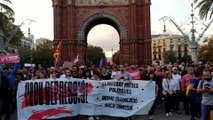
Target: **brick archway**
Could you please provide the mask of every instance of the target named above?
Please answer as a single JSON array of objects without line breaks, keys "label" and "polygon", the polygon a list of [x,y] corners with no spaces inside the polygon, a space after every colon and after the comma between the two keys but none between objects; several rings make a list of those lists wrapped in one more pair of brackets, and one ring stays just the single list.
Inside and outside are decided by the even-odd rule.
[{"label": "brick archway", "polygon": [[63,44],[62,57],[63,61],[71,61],[78,55],[81,64],[85,64],[86,60],[87,35],[91,28],[99,24],[107,24],[112,26],[118,31],[120,38],[120,57],[121,63],[132,64],[151,64],[151,40],[150,17],[150,7],[151,3],[150,0],[53,0],[54,16],[54,46],[56,46],[60,39],[64,39]]},{"label": "brick archway", "polygon": [[120,40],[127,39],[127,34],[128,36],[127,30],[125,26],[119,19],[112,15],[108,13],[97,13],[93,15],[92,15],[87,19],[83,22],[82,23],[79,28],[77,34],[77,39],[80,40],[84,40],[88,39],[86,37],[91,28],[92,28],[97,25],[100,24],[106,24],[110,25],[115,28],[118,32],[120,37]]}]

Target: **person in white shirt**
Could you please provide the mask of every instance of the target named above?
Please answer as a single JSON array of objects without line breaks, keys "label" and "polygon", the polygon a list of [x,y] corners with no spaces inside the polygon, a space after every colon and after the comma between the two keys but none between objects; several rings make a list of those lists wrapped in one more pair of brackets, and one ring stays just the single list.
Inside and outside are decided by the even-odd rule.
[{"label": "person in white shirt", "polygon": [[179,88],[181,88],[180,84],[181,86],[181,81],[182,77],[181,76],[178,72],[178,71],[177,67],[173,67],[172,70],[172,79],[175,81],[176,85],[175,101],[175,103],[174,108],[179,115],[181,113],[179,107],[180,102],[181,98],[181,89]]},{"label": "person in white shirt", "polygon": [[176,91],[176,84],[174,80],[172,78],[172,74],[169,70],[167,73],[166,71],[165,78],[164,78],[162,83],[163,91],[163,95],[165,95],[165,103],[166,113],[166,117],[172,116],[171,110],[173,105],[174,105],[174,95]]}]

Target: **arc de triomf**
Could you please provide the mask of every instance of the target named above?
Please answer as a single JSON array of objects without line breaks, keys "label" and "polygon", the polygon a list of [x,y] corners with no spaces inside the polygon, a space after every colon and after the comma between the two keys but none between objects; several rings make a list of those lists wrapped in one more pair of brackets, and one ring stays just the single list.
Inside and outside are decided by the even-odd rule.
[{"label": "arc de triomf", "polygon": [[150,10],[151,0],[52,0],[53,4],[54,18],[54,46],[57,46],[59,40],[63,39],[62,58],[63,61],[69,61],[74,59],[78,54],[80,64],[83,64],[87,61],[85,60],[87,45],[87,36],[89,31],[95,26],[99,24],[107,24],[112,26],[118,31],[120,38],[120,57],[121,63],[126,64],[151,64],[151,37],[150,14]]}]

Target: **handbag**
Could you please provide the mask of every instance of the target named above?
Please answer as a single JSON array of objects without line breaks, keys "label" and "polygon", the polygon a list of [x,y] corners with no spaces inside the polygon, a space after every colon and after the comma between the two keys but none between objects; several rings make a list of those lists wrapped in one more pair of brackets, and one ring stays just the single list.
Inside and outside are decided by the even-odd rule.
[{"label": "handbag", "polygon": [[[167,95],[167,93],[164,89],[162,93],[163,95]],[[166,78],[166,80],[168,87],[169,90],[169,84],[167,80]]]},{"label": "handbag", "polygon": [[210,120],[213,120],[213,110],[211,110],[210,115]]}]

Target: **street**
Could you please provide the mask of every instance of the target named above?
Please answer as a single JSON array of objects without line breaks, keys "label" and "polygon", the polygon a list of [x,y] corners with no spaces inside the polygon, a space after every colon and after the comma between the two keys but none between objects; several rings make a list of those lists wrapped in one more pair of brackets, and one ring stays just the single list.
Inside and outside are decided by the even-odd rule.
[{"label": "street", "polygon": [[[183,110],[183,106],[181,103],[181,106],[182,114],[179,114],[173,113],[173,116],[172,117],[168,117],[168,119],[165,115],[164,103],[163,105],[162,103],[160,108],[156,108],[155,112],[154,113],[153,120],[190,120],[190,115],[185,115],[184,111]],[[149,120],[148,114],[147,116],[135,116],[131,117],[134,118],[131,120]],[[101,115],[100,120],[121,120],[118,118],[108,117],[102,116]],[[14,114],[12,115],[10,120],[15,120],[17,119],[16,114]],[[88,117],[84,116],[80,116],[80,120],[87,120]]]}]

